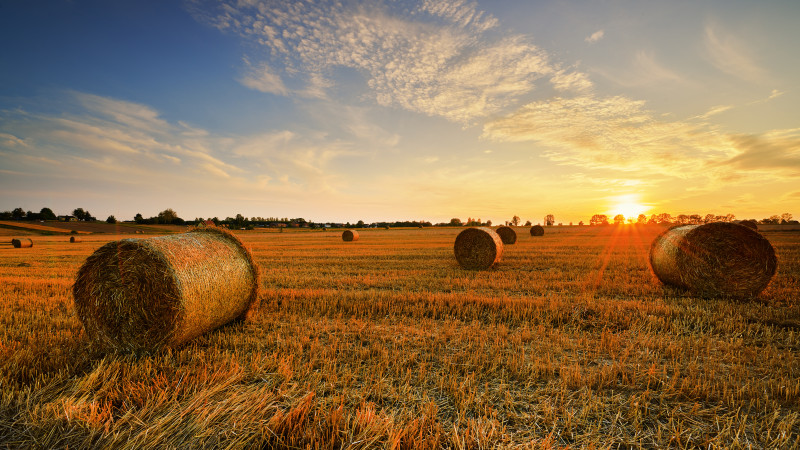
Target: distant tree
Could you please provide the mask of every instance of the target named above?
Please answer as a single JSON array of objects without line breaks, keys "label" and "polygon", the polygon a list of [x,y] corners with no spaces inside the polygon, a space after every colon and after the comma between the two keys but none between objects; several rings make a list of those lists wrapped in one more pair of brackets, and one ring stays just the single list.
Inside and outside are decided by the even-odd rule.
[{"label": "distant tree", "polygon": [[671,215],[667,213],[662,213],[657,215],[657,223],[662,224],[668,224],[673,223],[673,219]]},{"label": "distant tree", "polygon": [[363,220],[358,220],[358,222],[356,224],[356,228],[362,228],[366,225],[365,224]]},{"label": "distant tree", "polygon": [[492,226],[492,222],[491,220],[487,220],[486,225],[487,226],[491,227]]},{"label": "distant tree", "polygon": [[554,216],[553,214],[549,214],[545,216],[544,221],[546,226],[553,226],[554,222],[555,224]]},{"label": "distant tree", "polygon": [[2,211],[4,212],[0,212],[0,220],[10,220],[13,218],[12,213],[11,211]]},{"label": "distant tree", "polygon": [[106,223],[112,224],[116,224],[117,222],[117,221],[114,215],[109,215],[106,220]]},{"label": "distant tree", "polygon": [[710,223],[715,221],[715,215],[713,214],[707,214],[703,219],[703,223]]},{"label": "distant tree", "polygon": [[521,220],[519,216],[515,215],[512,218],[511,222],[512,222],[514,226],[518,226]]},{"label": "distant tree", "polygon": [[637,223],[640,224],[645,224],[647,221],[647,216],[644,214],[639,214],[637,219]]},{"label": "distant tree", "polygon": [[578,226],[584,226],[584,222],[583,221],[579,221],[578,224]]},{"label": "distant tree", "polygon": [[172,209],[168,208],[158,213],[157,219],[158,223],[168,224],[172,224],[175,220],[179,218],[178,214]]},{"label": "distant tree", "polygon": [[681,214],[677,216],[676,221],[679,224],[688,224],[689,222],[689,216],[685,214]]},{"label": "distant tree", "polygon": [[781,217],[777,215],[773,215],[768,218],[765,218],[760,221],[760,223],[765,224],[780,224],[781,218]]},{"label": "distant tree", "polygon": [[792,214],[788,213],[783,213],[781,216],[781,223],[784,224],[789,223],[792,219]]},{"label": "distant tree", "polygon": [[39,213],[40,219],[45,220],[57,220],[57,216],[55,214],[50,208],[45,207],[41,209]]},{"label": "distant tree", "polygon": [[608,225],[609,223],[607,215],[603,214],[594,214],[590,220],[590,225]]},{"label": "distant tree", "polygon": [[84,220],[84,216],[86,215],[86,211],[82,208],[77,208],[73,210],[73,216],[74,216],[79,220]]},{"label": "distant tree", "polygon": [[689,216],[689,222],[692,224],[699,224],[703,223],[703,217],[698,214],[693,214]]},{"label": "distant tree", "polygon": [[624,224],[626,219],[624,215],[620,214],[618,214],[613,218],[615,226],[616,225],[619,225]]},{"label": "distant tree", "polygon": [[461,226],[463,225],[461,220],[457,218],[452,218],[449,223],[450,226]]},{"label": "distant tree", "polygon": [[14,209],[11,213],[13,219],[20,220],[24,218],[25,216],[25,211],[20,207]]},{"label": "distant tree", "polygon": [[526,221],[526,222],[524,226],[528,227],[532,226],[532,224],[530,220]]},{"label": "distant tree", "polygon": [[144,223],[145,220],[141,213],[137,213],[134,217],[134,222],[138,224],[140,224]]},{"label": "distant tree", "polygon": [[27,211],[26,214],[25,218],[28,220],[38,220],[40,219],[40,215],[37,213],[32,212],[34,211]]}]

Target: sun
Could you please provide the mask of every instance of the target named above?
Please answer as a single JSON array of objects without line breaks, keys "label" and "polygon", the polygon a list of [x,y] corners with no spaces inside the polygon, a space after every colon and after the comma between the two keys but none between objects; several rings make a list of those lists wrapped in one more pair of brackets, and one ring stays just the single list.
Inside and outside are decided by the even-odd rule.
[{"label": "sun", "polygon": [[644,213],[650,208],[642,204],[638,195],[634,194],[628,194],[610,198],[612,205],[609,212],[609,220],[620,213],[627,219],[631,219],[636,220],[639,215]]}]

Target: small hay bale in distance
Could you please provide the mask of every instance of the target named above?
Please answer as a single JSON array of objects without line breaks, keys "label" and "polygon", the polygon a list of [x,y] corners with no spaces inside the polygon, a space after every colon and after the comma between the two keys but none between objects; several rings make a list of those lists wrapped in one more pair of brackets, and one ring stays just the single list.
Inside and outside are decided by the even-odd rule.
[{"label": "small hay bale in distance", "polygon": [[749,228],[753,230],[758,231],[758,226],[756,221],[751,219],[749,220],[745,220],[741,222],[740,223],[740,224]]},{"label": "small hay bale in distance", "polygon": [[359,235],[357,231],[351,230],[346,230],[342,233],[342,237],[343,241],[348,242],[356,241],[359,239]]},{"label": "small hay bale in distance", "polygon": [[767,286],[776,271],[777,261],[774,250],[769,241],[756,231],[738,224],[718,222],[701,225],[685,225],[673,227],[662,232],[651,244],[649,256],[651,267],[660,281],[666,284],[686,289],[697,295],[704,297],[732,297],[743,298],[756,296]]},{"label": "small hay bale in distance", "polygon": [[500,237],[503,243],[507,245],[515,244],[517,239],[517,235],[514,229],[509,226],[501,226],[496,229],[496,232]]},{"label": "small hay bale in distance", "polygon": [[535,225],[531,227],[530,231],[530,235],[533,236],[543,236],[544,234],[544,228],[539,225]]},{"label": "small hay bale in distance", "polygon": [[82,242],[82,238],[74,236],[71,236],[69,242],[72,243],[78,243]]},{"label": "small hay bale in distance", "polygon": [[14,248],[29,248],[33,246],[33,242],[31,239],[27,238],[13,238],[11,242]]},{"label": "small hay bale in distance", "polygon": [[461,231],[456,238],[454,245],[454,250],[455,256],[459,264],[463,268],[473,270],[486,270],[490,268],[500,261],[503,251],[503,243],[501,237],[492,229],[485,227],[473,227]]},{"label": "small hay bale in distance", "polygon": [[258,295],[258,271],[250,253],[234,235],[227,231],[211,227],[180,234],[148,238],[130,238],[108,243],[89,256],[80,269],[73,286],[73,292],[77,313],[92,341],[101,348],[122,352],[156,351],[168,347],[177,347],[205,333],[234,320],[245,317],[246,313],[256,307]]}]

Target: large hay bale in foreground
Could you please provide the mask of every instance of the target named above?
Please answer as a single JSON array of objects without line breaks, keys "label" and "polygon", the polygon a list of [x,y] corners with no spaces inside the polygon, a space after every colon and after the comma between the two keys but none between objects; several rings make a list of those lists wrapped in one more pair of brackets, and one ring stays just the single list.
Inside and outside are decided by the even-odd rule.
[{"label": "large hay bale in foreground", "polygon": [[500,236],[503,244],[510,245],[515,243],[517,239],[516,233],[514,229],[508,226],[502,226],[496,229],[496,233]]},{"label": "large hay bale in foreground", "polygon": [[494,230],[484,227],[476,227],[474,228],[468,228],[459,233],[454,244],[454,248],[455,256],[459,264],[465,269],[480,270],[485,270],[490,268],[501,259],[503,251],[503,243],[501,238]]},{"label": "large hay bale in foreground", "polygon": [[232,233],[215,228],[204,228],[181,234],[142,239],[130,238],[108,243],[89,256],[79,271],[73,287],[76,310],[90,338],[100,347],[123,352],[160,349],[166,347],[176,347],[204,333],[243,316],[256,305],[258,294],[258,270],[249,252]]},{"label": "large hay bale in foreground", "polygon": [[73,236],[71,236],[69,241],[71,242],[69,243],[78,243],[82,242],[82,238]]},{"label": "large hay bale in foreground", "polygon": [[356,241],[359,239],[359,235],[357,231],[351,230],[346,230],[342,233],[342,237],[343,241],[347,242]]},{"label": "large hay bale in foreground", "polygon": [[700,296],[713,297],[721,296],[740,297],[756,296],[766,287],[776,271],[777,261],[774,250],[769,241],[757,232],[749,228],[738,224],[717,222],[704,225],[684,225],[671,228],[658,235],[651,245],[649,257],[651,266],[655,274],[663,283],[687,289]]},{"label": "large hay bale in foreground", "polygon": [[530,231],[530,235],[533,236],[543,236],[544,234],[544,228],[539,225],[535,225],[531,227]]},{"label": "large hay bale in foreground", "polygon": [[29,248],[33,246],[33,242],[31,239],[27,238],[13,238],[11,242],[14,248]]}]

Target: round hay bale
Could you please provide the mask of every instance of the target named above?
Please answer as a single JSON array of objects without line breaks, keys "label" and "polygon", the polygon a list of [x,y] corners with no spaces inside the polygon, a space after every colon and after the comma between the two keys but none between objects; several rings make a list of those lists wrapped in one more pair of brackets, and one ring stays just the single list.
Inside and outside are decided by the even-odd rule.
[{"label": "round hay bale", "polygon": [[234,235],[218,228],[209,227],[179,234],[142,239],[128,238],[106,244],[88,257],[78,272],[73,288],[76,310],[91,340],[102,348],[123,352],[153,351],[168,347],[176,347],[222,325],[245,316],[247,312],[256,307],[258,296],[258,271],[250,253]]},{"label": "round hay bale", "polygon": [[69,241],[71,242],[69,243],[78,243],[82,242],[82,238],[74,236],[71,236]]},{"label": "round hay bale", "polygon": [[539,225],[535,225],[531,227],[530,231],[530,235],[533,236],[543,236],[544,234],[544,228]]},{"label": "round hay bale", "polygon": [[343,241],[348,242],[356,241],[359,239],[359,235],[357,231],[351,230],[346,230],[342,233],[342,237]]},{"label": "round hay bale", "polygon": [[738,224],[718,222],[701,225],[685,225],[673,227],[661,233],[651,244],[649,256],[651,268],[662,283],[687,289],[697,295],[708,297],[726,296],[735,297],[749,297],[758,295],[768,284],[776,271],[777,263],[775,252],[769,241],[757,232]]},{"label": "round hay bale", "polygon": [[496,232],[500,237],[503,243],[503,244],[510,245],[515,243],[517,239],[516,233],[514,229],[508,226],[502,226],[498,228],[497,227]]},{"label": "round hay bale", "polygon": [[758,231],[758,226],[756,221],[751,219],[749,220],[745,220],[741,222],[740,223],[740,224],[749,228],[753,230]]},{"label": "round hay bale", "polygon": [[503,243],[501,238],[494,230],[484,227],[477,227],[473,228],[468,228],[459,233],[454,244],[454,250],[455,256],[459,264],[465,269],[478,270],[485,270],[490,268],[495,264],[500,261],[503,251]]},{"label": "round hay bale", "polygon": [[11,242],[14,248],[29,248],[33,246],[33,242],[31,239],[27,238],[13,238]]}]

